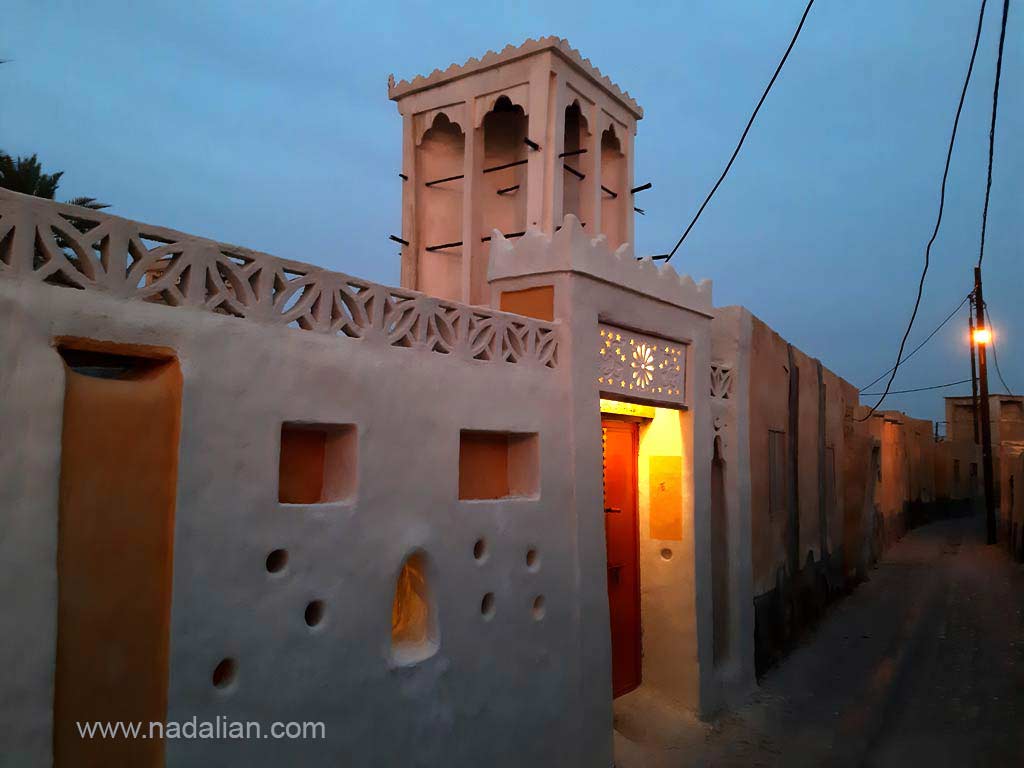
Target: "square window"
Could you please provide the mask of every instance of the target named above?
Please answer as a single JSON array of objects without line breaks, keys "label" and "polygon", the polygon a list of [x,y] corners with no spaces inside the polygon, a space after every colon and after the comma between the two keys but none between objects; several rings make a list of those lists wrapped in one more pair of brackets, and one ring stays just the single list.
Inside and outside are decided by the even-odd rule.
[{"label": "square window", "polygon": [[459,498],[468,500],[495,499],[510,497],[536,497],[539,492],[539,447],[537,434],[487,431],[462,430],[460,434],[459,477]]},{"label": "square window", "polygon": [[298,422],[285,422],[281,429],[278,499],[282,504],[314,504],[352,500],[355,496],[357,476],[357,429],[353,424],[314,424]]}]

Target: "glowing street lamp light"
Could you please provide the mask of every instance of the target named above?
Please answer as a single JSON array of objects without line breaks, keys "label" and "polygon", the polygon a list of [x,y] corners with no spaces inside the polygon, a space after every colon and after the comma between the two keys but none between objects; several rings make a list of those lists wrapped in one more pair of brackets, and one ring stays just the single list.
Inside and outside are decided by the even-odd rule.
[{"label": "glowing street lamp light", "polygon": [[992,339],[991,331],[987,328],[983,327],[974,328],[973,335],[973,339],[976,344],[981,345],[986,345],[990,343]]}]

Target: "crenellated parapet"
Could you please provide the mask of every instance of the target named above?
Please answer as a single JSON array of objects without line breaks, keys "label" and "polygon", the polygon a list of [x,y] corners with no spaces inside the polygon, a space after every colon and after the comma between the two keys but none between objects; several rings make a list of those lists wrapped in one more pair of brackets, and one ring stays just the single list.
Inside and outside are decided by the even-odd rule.
[{"label": "crenellated parapet", "polygon": [[573,214],[564,217],[563,225],[550,237],[537,230],[530,230],[521,238],[509,240],[496,230],[492,236],[488,277],[491,281],[514,276],[573,271],[660,300],[678,307],[710,315],[712,308],[712,285],[710,280],[695,281],[688,275],[680,275],[671,264],[657,264],[649,258],[636,259],[631,244],[626,243],[612,251],[604,234],[592,239]]},{"label": "crenellated parapet", "polygon": [[427,75],[418,75],[409,80],[396,81],[393,74],[388,77],[388,98],[397,99],[476,72],[503,65],[540,52],[551,50],[600,85],[605,91],[633,113],[637,119],[643,118],[643,110],[628,92],[618,86],[594,64],[586,58],[564,38],[553,36],[526,39],[519,46],[507,45],[499,51],[489,50],[479,58],[472,57],[461,64],[453,63],[443,70],[437,68]]}]

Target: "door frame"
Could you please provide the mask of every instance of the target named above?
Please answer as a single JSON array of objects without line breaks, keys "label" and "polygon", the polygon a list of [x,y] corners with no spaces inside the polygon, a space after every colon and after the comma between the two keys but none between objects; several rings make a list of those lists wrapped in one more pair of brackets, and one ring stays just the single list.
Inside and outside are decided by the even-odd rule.
[{"label": "door frame", "polygon": [[[638,682],[633,688],[617,693],[613,691],[613,699],[640,688],[643,682],[642,624],[641,577],[640,543],[641,535],[639,513],[639,427],[644,420],[637,417],[625,415],[601,413],[601,425],[603,430],[608,422],[615,424],[612,429],[631,432],[631,452],[633,468],[633,510],[635,535],[634,540],[635,588],[636,620],[634,629],[636,642],[635,662]],[[606,538],[605,546],[606,564],[606,580],[608,571],[608,543]],[[602,464],[604,461],[604,446],[602,440]],[[602,503],[602,515],[608,514]],[[604,501],[604,490],[602,486],[602,502]],[[611,657],[614,659],[614,650]],[[607,592],[607,582],[605,588]]]}]

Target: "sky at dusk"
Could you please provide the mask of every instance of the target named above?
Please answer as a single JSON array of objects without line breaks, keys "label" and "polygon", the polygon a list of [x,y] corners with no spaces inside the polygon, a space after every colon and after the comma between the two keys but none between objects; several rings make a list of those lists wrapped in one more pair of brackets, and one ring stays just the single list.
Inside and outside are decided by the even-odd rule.
[{"label": "sky at dusk", "polygon": [[[670,249],[716,179],[799,20],[804,0],[672,2],[650,4],[518,2],[345,3],[317,1],[213,2],[7,0],[0,38],[0,120],[0,149],[20,155],[37,153],[48,171],[65,170],[58,198],[91,195],[111,204],[110,212],[397,285],[400,259],[386,235],[400,231],[401,120],[386,93],[387,75],[405,79],[533,36],[564,36],[645,108],[636,141],[636,184],[651,181],[637,225],[638,253],[662,253]],[[976,26],[978,3],[960,0],[818,0],[732,171],[673,261],[678,271],[713,280],[715,305],[743,304],[793,343],[859,387],[893,364],[936,215],[943,160]],[[985,263],[985,293],[994,322],[1002,371],[1010,387],[1024,389],[1024,8],[1011,6],[1004,57]],[[910,349],[945,317],[969,291],[978,249],[1001,2],[991,0],[950,172],[944,217]],[[965,309],[901,370],[893,389],[927,386],[969,378]],[[941,395],[970,392],[965,388],[895,396],[886,404],[920,417],[942,419]]]}]

